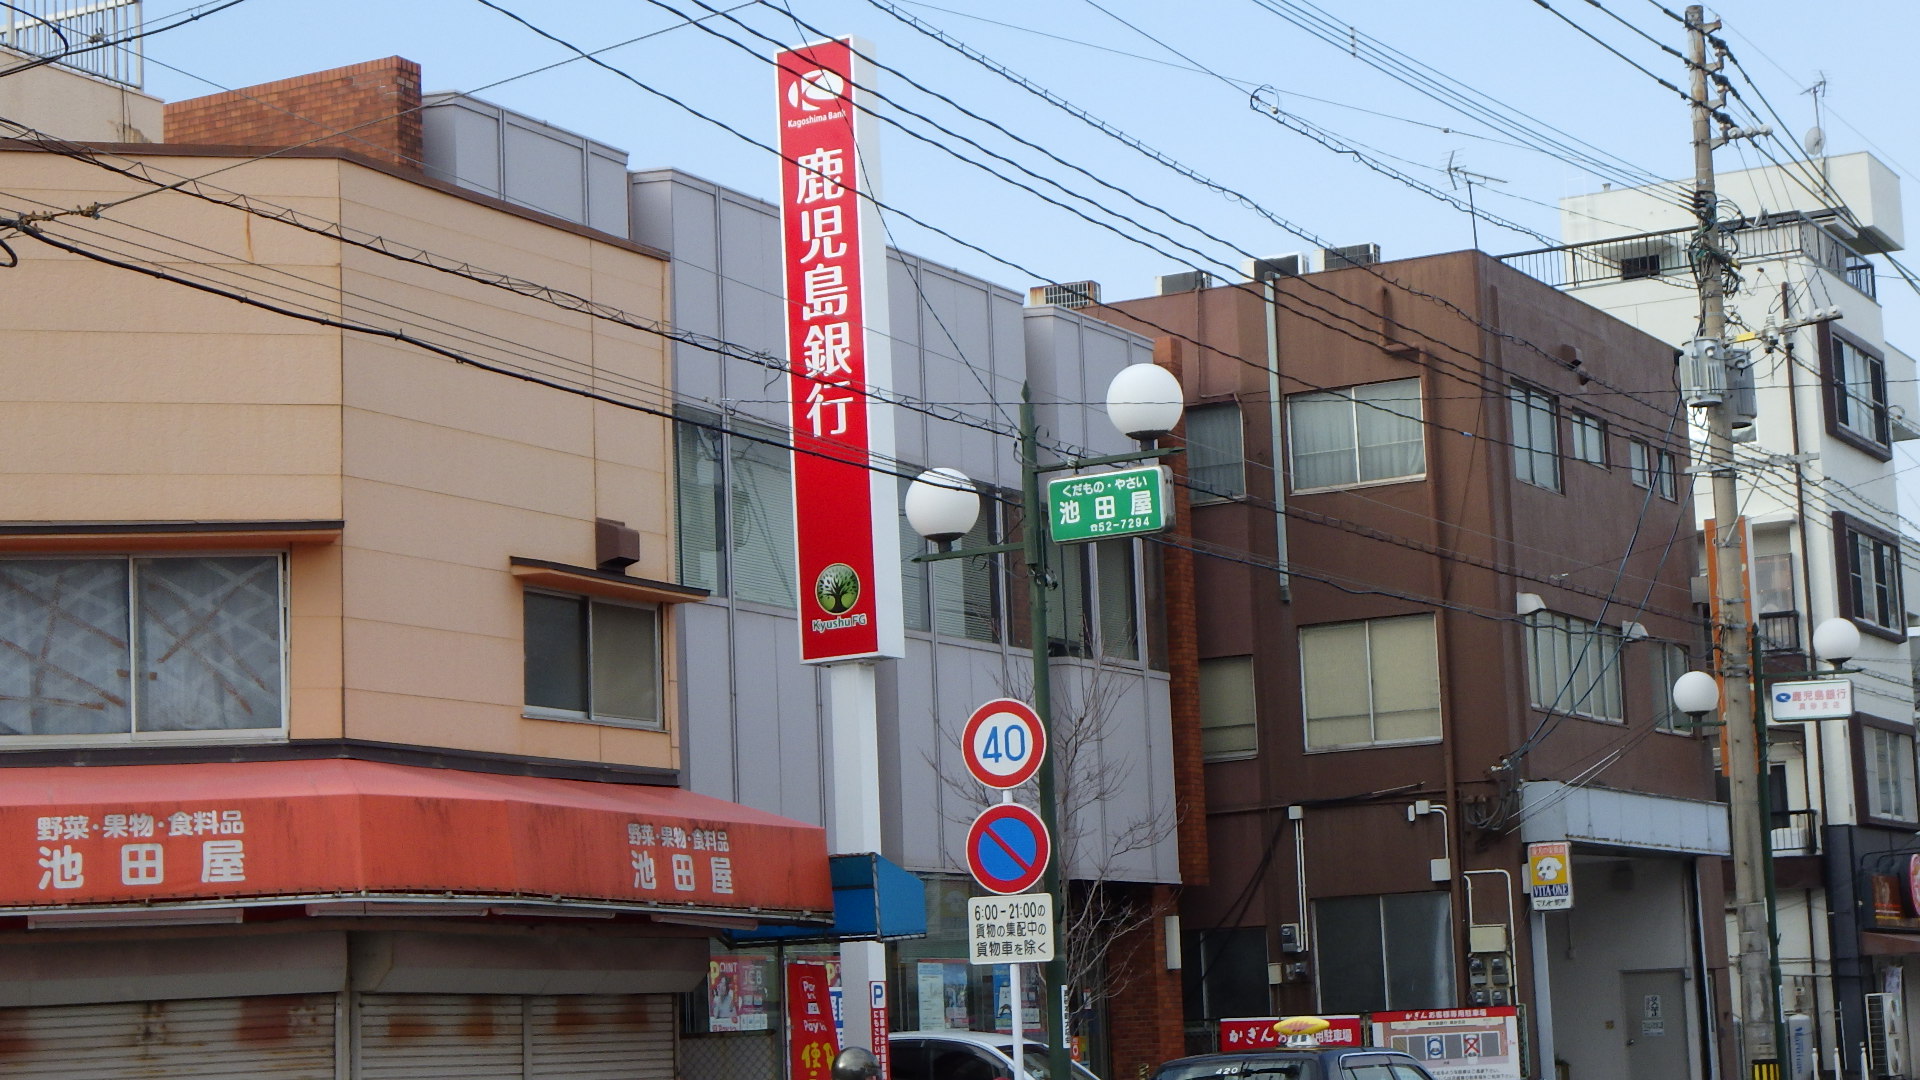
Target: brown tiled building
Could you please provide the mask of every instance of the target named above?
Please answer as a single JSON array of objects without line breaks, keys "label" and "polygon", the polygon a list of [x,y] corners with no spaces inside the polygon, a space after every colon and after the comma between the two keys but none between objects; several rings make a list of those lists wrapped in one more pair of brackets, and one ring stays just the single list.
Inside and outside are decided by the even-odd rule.
[{"label": "brown tiled building", "polygon": [[[1683,408],[1674,389],[1671,347],[1476,252],[1459,253],[1140,298],[1097,310],[1179,355],[1189,397],[1187,475],[1191,496],[1210,883],[1186,890],[1182,904],[1189,1046],[1210,1047],[1223,1017],[1370,1013],[1486,1007],[1461,1021],[1489,1062],[1501,1046],[1524,1074],[1704,1076],[1727,1023],[1720,858],[1727,850],[1726,808],[1715,800],[1714,742],[1671,713],[1667,687],[1682,670],[1707,666],[1689,585],[1695,566]],[[1571,910],[1529,910],[1527,843],[1570,842]],[[1402,1027],[1375,1032],[1405,1043]]]}]

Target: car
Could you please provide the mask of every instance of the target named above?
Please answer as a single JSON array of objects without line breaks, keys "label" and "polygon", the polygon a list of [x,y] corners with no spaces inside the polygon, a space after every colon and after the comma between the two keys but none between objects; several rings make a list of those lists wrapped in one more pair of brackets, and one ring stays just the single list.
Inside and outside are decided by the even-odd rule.
[{"label": "car", "polygon": [[[1007,1033],[946,1030],[895,1031],[889,1035],[890,1074],[894,1080],[1004,1080],[1013,1076],[1012,1037]],[[1024,1041],[1025,1076],[1037,1080],[1051,1080],[1048,1045],[1031,1039]],[[1072,1063],[1072,1080],[1099,1080],[1082,1065]]]},{"label": "car", "polygon": [[1216,1077],[1230,1077],[1236,1080],[1433,1080],[1415,1059],[1404,1053],[1376,1047],[1348,1047],[1344,1048],[1282,1048],[1196,1055],[1167,1062],[1152,1073],[1149,1080],[1209,1080]]}]

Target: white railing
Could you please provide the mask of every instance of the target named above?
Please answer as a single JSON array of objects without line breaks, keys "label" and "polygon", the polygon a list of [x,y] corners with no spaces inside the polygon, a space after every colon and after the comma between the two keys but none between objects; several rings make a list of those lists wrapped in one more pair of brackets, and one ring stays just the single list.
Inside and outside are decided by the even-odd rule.
[{"label": "white railing", "polygon": [[142,48],[138,35],[142,28],[142,0],[14,0],[0,10],[0,47],[132,87],[143,85]]}]

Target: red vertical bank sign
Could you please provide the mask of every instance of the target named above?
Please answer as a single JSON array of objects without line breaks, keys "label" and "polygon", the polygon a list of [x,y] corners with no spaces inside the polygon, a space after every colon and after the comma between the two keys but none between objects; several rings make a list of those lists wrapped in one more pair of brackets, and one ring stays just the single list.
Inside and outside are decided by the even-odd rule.
[{"label": "red vertical bank sign", "polygon": [[862,105],[871,80],[870,46],[851,37],[808,45],[778,55],[783,250],[787,307],[790,413],[795,449],[793,466],[802,660],[813,663],[904,655],[898,537],[898,485],[890,465],[894,448],[891,407],[874,398],[891,388],[884,230],[870,198],[877,172],[871,116]]},{"label": "red vertical bank sign", "polygon": [[823,963],[794,961],[788,965],[786,978],[789,1054],[789,1077],[793,1080],[830,1080],[832,1063],[839,1050],[833,1014],[827,966]]}]

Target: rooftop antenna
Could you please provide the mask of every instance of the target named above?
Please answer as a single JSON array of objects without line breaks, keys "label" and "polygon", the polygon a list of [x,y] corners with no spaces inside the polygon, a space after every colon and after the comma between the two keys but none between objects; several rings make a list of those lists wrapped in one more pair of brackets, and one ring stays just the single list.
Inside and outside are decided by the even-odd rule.
[{"label": "rooftop antenna", "polygon": [[1506,184],[1506,180],[1469,171],[1454,164],[1457,151],[1450,151],[1446,171],[1455,190],[1459,190],[1462,180],[1466,186],[1472,230],[1473,246],[1476,250],[1480,248],[1477,228],[1478,218],[1473,191],[1475,184],[1496,183]]},{"label": "rooftop antenna", "polygon": [[1827,80],[1823,72],[1818,72],[1819,78],[1812,86],[1802,92],[1812,96],[1815,124],[1806,134],[1803,139],[1803,147],[1810,157],[1823,157],[1826,146],[1826,138],[1822,124],[1822,99],[1827,90]]}]

